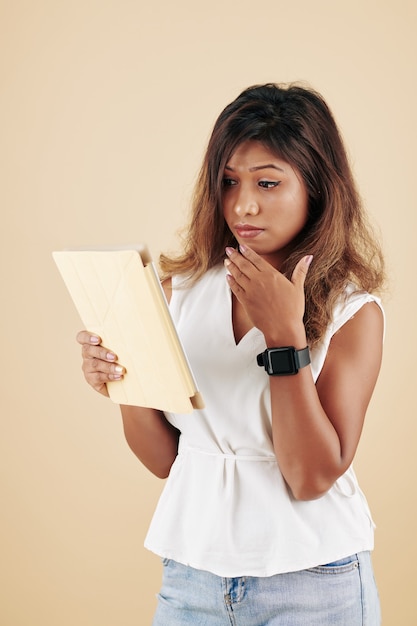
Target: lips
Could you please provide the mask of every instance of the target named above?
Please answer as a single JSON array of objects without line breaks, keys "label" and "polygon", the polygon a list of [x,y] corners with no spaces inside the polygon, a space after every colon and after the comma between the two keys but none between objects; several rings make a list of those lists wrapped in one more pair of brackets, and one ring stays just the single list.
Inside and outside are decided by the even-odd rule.
[{"label": "lips", "polygon": [[263,233],[264,229],[248,224],[237,224],[235,227],[235,231],[239,237],[244,238],[252,238],[256,237],[262,233]]}]

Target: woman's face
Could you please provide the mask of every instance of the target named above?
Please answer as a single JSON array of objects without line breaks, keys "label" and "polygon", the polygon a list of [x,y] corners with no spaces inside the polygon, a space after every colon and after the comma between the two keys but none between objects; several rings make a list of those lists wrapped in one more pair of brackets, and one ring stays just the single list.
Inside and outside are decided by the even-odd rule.
[{"label": "woman's face", "polygon": [[306,224],[308,215],[308,194],[300,174],[292,165],[276,156],[263,143],[256,141],[246,141],[239,145],[225,166],[223,178],[222,204],[225,221],[238,243],[243,243],[268,260],[274,267],[279,268],[292,250],[293,241]]}]

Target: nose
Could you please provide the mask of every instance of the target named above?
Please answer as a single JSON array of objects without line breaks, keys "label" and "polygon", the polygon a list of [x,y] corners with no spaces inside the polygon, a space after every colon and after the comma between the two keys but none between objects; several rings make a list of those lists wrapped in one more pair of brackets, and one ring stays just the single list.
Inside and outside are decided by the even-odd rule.
[{"label": "nose", "polygon": [[234,210],[237,216],[241,218],[247,215],[257,215],[259,211],[259,206],[257,201],[253,194],[241,188],[235,200]]}]

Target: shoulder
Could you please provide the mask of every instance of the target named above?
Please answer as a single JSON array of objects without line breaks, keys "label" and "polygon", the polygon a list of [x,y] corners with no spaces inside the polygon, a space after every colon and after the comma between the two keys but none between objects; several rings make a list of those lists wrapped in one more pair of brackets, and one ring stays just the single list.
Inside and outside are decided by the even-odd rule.
[{"label": "shoulder", "polygon": [[352,354],[350,348],[358,350],[362,344],[363,350],[370,346],[371,336],[377,345],[382,345],[385,329],[385,318],[381,300],[375,295],[365,291],[350,283],[336,301],[332,313],[330,322],[321,340],[311,351],[313,374],[315,381],[321,373],[325,362],[329,363],[335,355],[348,352]]},{"label": "shoulder", "polygon": [[323,370],[335,369],[346,373],[349,369],[357,373],[362,371],[362,376],[366,378],[369,372],[374,372],[375,381],[381,363],[385,324],[384,312],[379,298],[369,293],[357,290],[352,286],[350,286],[336,308],[331,330],[326,358]]},{"label": "shoulder", "polygon": [[352,353],[365,351],[370,348],[379,352],[382,347],[384,332],[384,316],[383,311],[379,303],[375,300],[370,299],[363,302],[359,308],[353,313],[333,335],[330,344],[331,350],[343,348],[344,353]]},{"label": "shoulder", "polygon": [[376,296],[365,291],[356,289],[354,285],[350,284],[336,306],[333,316],[328,359],[331,355],[341,353],[354,359],[364,357],[364,353],[371,350],[378,361],[381,357],[385,326],[385,317],[380,299]]},{"label": "shoulder", "polygon": [[[381,320],[384,327],[385,317],[381,300],[375,295],[357,288],[354,284],[349,283],[346,287],[344,292],[339,297],[334,308],[331,322],[328,331],[331,337],[335,334],[349,321],[358,315],[359,311],[363,310],[360,317],[366,319],[370,316]],[[368,304],[372,304],[372,306],[364,306]]]}]

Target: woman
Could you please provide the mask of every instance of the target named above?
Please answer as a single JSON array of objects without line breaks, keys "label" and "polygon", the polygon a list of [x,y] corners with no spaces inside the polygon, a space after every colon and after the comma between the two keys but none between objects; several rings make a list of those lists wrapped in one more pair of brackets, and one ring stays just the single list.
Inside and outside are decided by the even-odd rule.
[{"label": "woman", "polygon": [[[175,258],[160,256],[164,288],[178,330],[207,406],[191,415],[170,414],[139,407],[121,406],[125,436],[134,453],[155,475],[168,478],[144,544],[163,558],[164,574],[154,626],[235,624],[239,626],[379,625],[378,596],[372,571],[373,522],[351,466],[381,363],[384,320],[380,302],[374,294],[383,284],[383,258],[366,222],[342,142],[331,112],[320,95],[301,86],[268,84],[247,89],[221,113],[213,129],[196,188],[191,219],[182,255]],[[83,330],[77,337],[83,348],[85,379],[98,391],[106,395],[106,382],[122,378],[124,371],[115,354],[100,345],[101,339]]]}]

